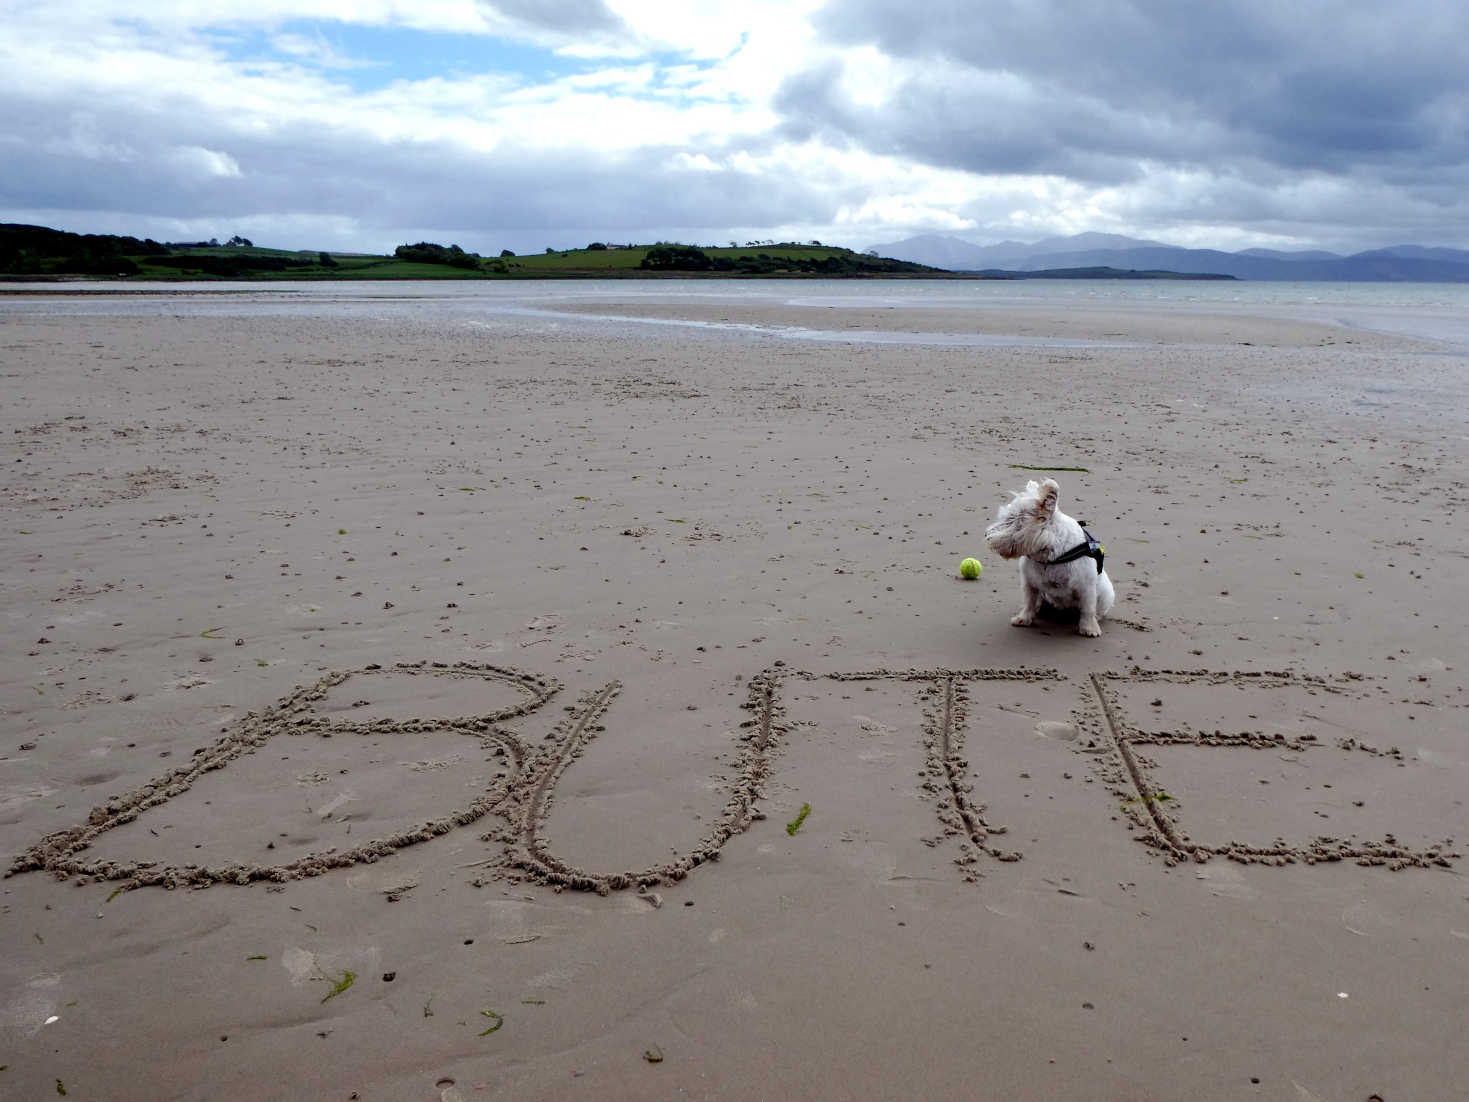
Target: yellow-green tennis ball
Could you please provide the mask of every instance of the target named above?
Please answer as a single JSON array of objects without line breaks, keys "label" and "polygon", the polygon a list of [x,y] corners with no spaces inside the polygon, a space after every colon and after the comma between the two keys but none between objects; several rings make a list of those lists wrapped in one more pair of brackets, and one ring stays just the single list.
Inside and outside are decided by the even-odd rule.
[{"label": "yellow-green tennis ball", "polygon": [[963,560],[960,565],[960,573],[963,578],[967,580],[973,580],[979,577],[982,570],[982,564],[976,558],[968,557]]}]

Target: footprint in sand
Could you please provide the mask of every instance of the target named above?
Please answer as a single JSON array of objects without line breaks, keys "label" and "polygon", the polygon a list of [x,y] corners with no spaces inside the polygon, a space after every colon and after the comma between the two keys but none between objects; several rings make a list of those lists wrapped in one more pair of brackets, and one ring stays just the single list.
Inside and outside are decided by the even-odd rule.
[{"label": "footprint in sand", "polygon": [[62,977],[55,973],[45,973],[28,980],[24,989],[0,1009],[0,1036],[16,1034],[29,1039],[57,1020],[61,982]]},{"label": "footprint in sand", "polygon": [[1399,924],[1393,920],[1381,906],[1364,900],[1349,905],[1342,910],[1341,922],[1348,931],[1359,936],[1376,937],[1389,935],[1398,929]]},{"label": "footprint in sand", "polygon": [[1247,882],[1243,872],[1231,866],[1217,863],[1196,870],[1195,879],[1207,883],[1211,894],[1223,897],[1239,899],[1254,899],[1258,894],[1257,890]]},{"label": "footprint in sand", "polygon": [[1040,721],[1035,726],[1036,733],[1042,737],[1062,741],[1075,741],[1079,734],[1078,728],[1073,724],[1059,721]]}]

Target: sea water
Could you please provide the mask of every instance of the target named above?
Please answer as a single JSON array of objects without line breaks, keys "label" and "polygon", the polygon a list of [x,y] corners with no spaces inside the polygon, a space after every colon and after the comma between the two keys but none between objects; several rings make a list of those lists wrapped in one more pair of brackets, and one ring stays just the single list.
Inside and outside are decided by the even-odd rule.
[{"label": "sea water", "polygon": [[1140,280],[787,280],[661,279],[657,280],[493,281],[112,282],[18,283],[0,285],[0,318],[21,315],[168,316],[280,316],[436,320],[470,324],[645,327],[680,326],[747,332],[765,337],[918,344],[1012,345],[1113,343],[971,334],[863,332],[790,328],[662,319],[637,319],[585,313],[588,303],[681,302],[752,307],[891,308],[919,310],[1096,309],[1124,312],[1241,315],[1306,321],[1440,342],[1447,354],[1469,353],[1469,283],[1404,283]]}]

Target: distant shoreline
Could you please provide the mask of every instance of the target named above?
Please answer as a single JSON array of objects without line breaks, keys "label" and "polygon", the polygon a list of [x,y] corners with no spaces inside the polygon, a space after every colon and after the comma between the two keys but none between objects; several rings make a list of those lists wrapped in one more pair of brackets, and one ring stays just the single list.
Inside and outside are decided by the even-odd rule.
[{"label": "distant shoreline", "polygon": [[974,273],[964,272],[983,278],[1011,280],[1044,279],[1153,280],[1186,280],[1227,281],[1238,280],[1237,276],[1214,273],[1191,273],[1160,269],[1148,270],[1122,269],[1105,266],[1095,267],[1025,270],[985,269]]},{"label": "distant shoreline", "polygon": [[[140,285],[184,282],[203,285],[222,282],[268,285],[284,282],[515,282],[578,280],[656,280],[679,279],[789,280],[839,279],[846,280],[904,280],[1014,281],[1036,279],[1232,281],[1238,277],[1223,274],[1088,268],[1029,271],[988,270],[979,272],[951,271],[828,274],[799,272],[743,273],[700,271],[650,271],[634,269],[609,269],[484,275],[480,274],[413,276],[359,274],[245,275],[228,276],[184,275],[161,280],[154,277],[56,274],[36,275],[0,275],[0,295],[53,293],[39,288],[10,288],[4,284],[35,283],[63,286],[70,283],[106,282],[140,288],[134,293],[253,293],[236,290],[199,291],[143,289]],[[120,290],[78,289],[70,293],[111,294],[124,292]]]},{"label": "distant shoreline", "polygon": [[1105,264],[1036,270],[944,268],[813,242],[731,242],[728,247],[659,242],[651,245],[592,243],[580,249],[547,249],[542,254],[519,255],[507,249],[492,257],[428,241],[398,246],[391,255],[259,248],[246,238],[170,243],[112,235],[78,234],[42,226],[0,222],[0,281],[217,281],[463,280],[728,278],[733,279],[941,279],[957,280],[1078,279],[1229,279],[1227,274],[1181,272],[1165,267],[1121,268]]}]

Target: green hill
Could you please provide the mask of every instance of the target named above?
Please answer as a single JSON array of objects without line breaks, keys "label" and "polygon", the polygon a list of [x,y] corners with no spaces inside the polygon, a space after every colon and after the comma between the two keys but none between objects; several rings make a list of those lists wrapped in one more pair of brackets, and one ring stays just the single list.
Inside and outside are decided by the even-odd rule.
[{"label": "green hill", "polygon": [[168,248],[153,240],[111,235],[77,234],[34,225],[0,223],[0,274],[46,274],[63,271],[69,274],[111,276],[139,274],[135,257],[165,255]]},{"label": "green hill", "polygon": [[509,274],[524,277],[611,277],[688,276],[842,276],[947,275],[941,269],[859,253],[840,247],[793,243],[719,247],[706,247],[661,243],[650,246],[609,246],[500,258]]},{"label": "green hill", "polygon": [[712,277],[944,277],[951,273],[917,264],[813,243],[752,244],[744,247],[704,247],[667,243],[620,246],[596,243],[584,248],[517,256],[507,250],[498,257],[485,257],[429,242],[399,246],[393,256],[259,248],[239,236],[222,245],[216,241],[166,243],[123,236],[78,234],[37,226],[0,223],[0,278],[119,277],[174,280],[433,279],[506,279]]}]

